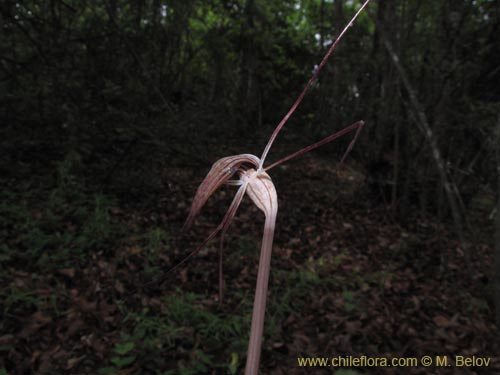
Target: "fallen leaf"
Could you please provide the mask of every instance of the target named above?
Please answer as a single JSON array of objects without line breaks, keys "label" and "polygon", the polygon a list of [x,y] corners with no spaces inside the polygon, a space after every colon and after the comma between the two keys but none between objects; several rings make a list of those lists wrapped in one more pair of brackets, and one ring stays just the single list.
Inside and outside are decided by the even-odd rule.
[{"label": "fallen leaf", "polygon": [[68,276],[66,277],[73,278],[75,275],[75,269],[71,268],[63,268],[58,271],[61,275]]},{"label": "fallen leaf", "polygon": [[445,317],[441,315],[438,315],[433,318],[434,323],[439,327],[445,328],[449,326],[450,326],[450,320]]}]

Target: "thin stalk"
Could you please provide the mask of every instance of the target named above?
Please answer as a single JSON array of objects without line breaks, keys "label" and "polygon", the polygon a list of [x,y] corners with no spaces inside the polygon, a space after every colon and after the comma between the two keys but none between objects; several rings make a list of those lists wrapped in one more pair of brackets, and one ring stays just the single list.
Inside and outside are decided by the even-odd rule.
[{"label": "thin stalk", "polygon": [[356,140],[364,124],[364,121],[359,121],[349,126],[334,134],[329,136],[318,142],[306,147],[283,158],[279,160],[264,168],[264,171],[267,171],[278,165],[283,163],[291,159],[301,155],[321,146],[332,141],[345,134],[357,129],[355,136],[349,145],[347,150],[343,155],[340,165],[343,161],[352,148],[352,146]]},{"label": "thin stalk", "polygon": [[259,170],[262,170],[265,160],[270,149],[275,139],[282,128],[286,123],[303,99],[305,95],[310,88],[331,55],[343,36],[346,32],[352,25],[354,21],[363,10],[369,2],[371,0],[366,0],[350,21],[345,27],[336,39],[327,52],[316,70],[312,76],[309,80],[301,93],[295,102],[287,113],[280,122],[273,132],[264,150],[259,163]]},{"label": "thin stalk", "polygon": [[266,215],[264,231],[262,242],[256,286],[256,291],[253,308],[251,330],[246,362],[245,375],[258,375],[263,334],[265,317],[266,303],[271,262],[272,247],[277,213],[277,210],[272,210],[269,215]]}]

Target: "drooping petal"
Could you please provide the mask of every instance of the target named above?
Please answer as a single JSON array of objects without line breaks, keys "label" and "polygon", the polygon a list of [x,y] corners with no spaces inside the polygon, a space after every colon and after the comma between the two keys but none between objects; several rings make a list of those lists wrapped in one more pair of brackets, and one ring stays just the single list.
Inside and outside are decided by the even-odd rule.
[{"label": "drooping petal", "polygon": [[259,158],[251,154],[240,154],[223,158],[216,161],[196,192],[190,211],[182,230],[184,232],[190,228],[195,218],[208,199],[218,188],[232,177],[238,170],[242,164],[249,164],[252,166],[257,166],[259,162]]}]

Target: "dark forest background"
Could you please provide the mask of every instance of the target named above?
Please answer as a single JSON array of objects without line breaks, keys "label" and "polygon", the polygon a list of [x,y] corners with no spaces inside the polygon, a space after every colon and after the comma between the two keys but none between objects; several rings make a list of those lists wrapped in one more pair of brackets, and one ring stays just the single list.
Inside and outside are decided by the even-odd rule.
[{"label": "dark forest background", "polygon": [[[229,233],[225,259],[227,298],[221,307],[217,301],[217,243],[211,244],[180,271],[166,273],[210,233],[224,213],[234,191],[229,187],[213,197],[189,237],[178,236],[194,193],[215,159],[244,152],[260,155],[272,131],[295,100],[332,42],[361,4],[348,0],[239,0],[181,1],[176,0],[30,1],[3,1],[0,6],[0,174],[1,178],[0,227],[0,374],[40,373],[163,374],[235,374],[243,369],[263,217],[246,203]],[[342,170],[336,166],[351,139],[350,135],[272,170],[280,201],[262,365],[262,374],[322,373],[320,369],[298,368],[297,356],[367,355],[372,356],[472,355],[492,357],[490,367],[453,368],[455,374],[492,374],[500,372],[498,331],[500,306],[500,2],[492,0],[374,0],[348,32],[305,99],[277,139],[268,160],[277,160],[362,118],[366,125]],[[357,368],[355,373],[394,374],[393,368]],[[422,368],[406,368],[405,373],[422,373]]]}]

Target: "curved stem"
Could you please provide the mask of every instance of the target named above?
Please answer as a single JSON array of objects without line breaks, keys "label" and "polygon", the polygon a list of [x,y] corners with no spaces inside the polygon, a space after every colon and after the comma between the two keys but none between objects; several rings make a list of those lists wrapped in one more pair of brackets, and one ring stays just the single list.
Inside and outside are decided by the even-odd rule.
[{"label": "curved stem", "polygon": [[270,271],[272,247],[277,211],[273,209],[270,214],[266,216],[259,263],[256,288],[252,317],[251,330],[246,362],[245,375],[258,375],[261,350],[263,335],[268,284]]}]

